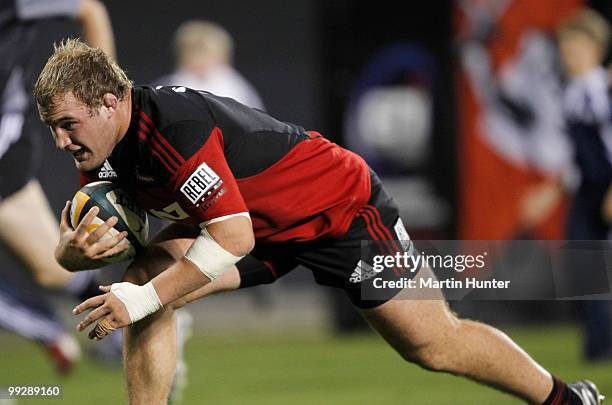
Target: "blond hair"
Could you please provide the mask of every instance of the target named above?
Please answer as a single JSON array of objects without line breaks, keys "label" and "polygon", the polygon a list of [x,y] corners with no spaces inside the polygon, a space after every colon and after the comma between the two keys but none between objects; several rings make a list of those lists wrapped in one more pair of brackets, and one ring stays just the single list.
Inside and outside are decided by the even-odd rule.
[{"label": "blond hair", "polygon": [[232,57],[234,45],[233,40],[228,32],[221,26],[213,22],[202,20],[191,20],[180,25],[175,34],[174,39],[174,45],[177,58],[180,63],[191,55],[197,54],[222,60],[229,63]]},{"label": "blond hair", "polygon": [[557,36],[560,38],[567,34],[574,33],[581,33],[587,36],[597,44],[603,53],[605,53],[610,43],[611,31],[610,26],[606,19],[595,10],[588,8],[583,8],[562,22],[557,29]]},{"label": "blond hair", "polygon": [[54,53],[48,60],[37,80],[34,87],[34,97],[39,109],[41,117],[46,120],[53,110],[54,102],[68,93],[72,93],[76,99],[82,102],[92,110],[102,105],[102,97],[107,93],[111,93],[123,100],[131,92],[132,84],[126,74],[113,60],[100,49],[90,47],[78,39],[68,39],[54,46]]}]

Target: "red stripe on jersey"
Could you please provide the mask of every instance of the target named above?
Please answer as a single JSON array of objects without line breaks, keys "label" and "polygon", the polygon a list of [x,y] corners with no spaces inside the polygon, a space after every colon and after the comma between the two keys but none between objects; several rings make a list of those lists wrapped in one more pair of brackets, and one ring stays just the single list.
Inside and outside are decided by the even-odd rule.
[{"label": "red stripe on jersey", "polygon": [[142,132],[146,135],[148,135],[150,131],[150,129],[143,120],[139,120],[138,124],[140,129],[140,132]]},{"label": "red stripe on jersey", "polygon": [[160,154],[160,153],[153,148],[151,150],[151,155],[159,160],[173,176],[176,172],[176,168],[169,165],[165,160]]},{"label": "red stripe on jersey", "polygon": [[159,140],[161,144],[165,147],[179,164],[179,165],[185,162],[184,158],[176,151],[164,137],[156,127],[155,125],[145,112],[141,110],[140,113],[140,117],[144,120],[146,124],[148,124],[153,131],[153,133],[157,140]]},{"label": "red stripe on jersey", "polygon": [[150,135],[151,131],[151,128],[147,126],[146,122],[142,118],[139,122],[140,132],[147,131],[143,133],[147,134],[147,141],[151,146],[156,148],[160,154],[162,154],[167,159],[167,163],[172,166],[176,168],[180,167],[180,163],[172,156],[168,150],[164,145],[160,139],[160,136],[157,136],[154,128],[153,131],[153,135]]},{"label": "red stripe on jersey", "polygon": [[151,146],[152,151],[156,151],[155,156],[163,163],[166,168],[170,168],[169,170],[174,174],[180,165],[175,161],[172,158],[155,137],[148,136],[151,130],[140,120],[139,125],[140,129],[138,133],[138,138],[147,143]]},{"label": "red stripe on jersey", "polygon": [[173,174],[175,173],[178,167],[175,162],[169,161],[167,155],[164,150],[159,147],[150,137],[148,137],[143,133],[139,131],[138,136],[140,140],[148,144],[151,148],[151,154],[155,157]]}]

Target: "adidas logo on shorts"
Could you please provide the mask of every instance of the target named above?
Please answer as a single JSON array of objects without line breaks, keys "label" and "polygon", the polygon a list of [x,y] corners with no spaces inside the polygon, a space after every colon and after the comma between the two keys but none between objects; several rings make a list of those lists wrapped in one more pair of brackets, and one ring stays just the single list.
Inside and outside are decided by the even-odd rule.
[{"label": "adidas logo on shorts", "polygon": [[355,269],[348,280],[352,283],[359,283],[370,278],[374,277],[377,273],[373,268],[373,267],[366,263],[361,260],[359,260]]},{"label": "adidas logo on shorts", "polygon": [[104,179],[117,178],[117,174],[108,161],[109,160],[106,160],[100,170],[98,174],[98,178],[100,179]]}]

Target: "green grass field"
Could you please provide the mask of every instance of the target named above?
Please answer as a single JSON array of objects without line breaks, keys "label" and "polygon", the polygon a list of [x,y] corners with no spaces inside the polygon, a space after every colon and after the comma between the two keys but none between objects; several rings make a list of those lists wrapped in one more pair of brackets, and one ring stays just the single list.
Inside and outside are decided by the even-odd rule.
[{"label": "green grass field", "polygon": [[[187,347],[187,360],[189,367],[189,384],[184,394],[183,404],[368,404],[516,404],[520,402],[500,393],[454,377],[426,372],[413,365],[405,363],[375,335],[367,334],[347,337],[310,336],[292,334],[280,337],[262,336],[197,336],[190,340]],[[61,378],[55,376],[43,354],[35,345],[11,337],[2,339],[0,351],[0,385],[15,383],[44,384],[63,384],[64,396],[62,400],[21,400],[25,404],[121,404],[127,402],[121,370],[105,368],[85,359],[71,377]],[[590,378],[597,382],[602,391],[612,395],[612,363],[597,365],[586,364],[579,358],[579,333],[572,327],[514,328],[508,331],[511,336],[545,366],[564,379]]]}]

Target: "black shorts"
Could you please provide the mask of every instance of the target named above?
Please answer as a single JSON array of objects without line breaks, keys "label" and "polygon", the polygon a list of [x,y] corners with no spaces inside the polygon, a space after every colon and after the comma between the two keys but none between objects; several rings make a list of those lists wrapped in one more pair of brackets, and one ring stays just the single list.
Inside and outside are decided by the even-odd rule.
[{"label": "black shorts", "polygon": [[[323,285],[339,288],[344,290],[354,305],[360,308],[374,308],[393,298],[400,291],[391,289],[383,290],[374,290],[372,286],[373,278],[365,278],[366,268],[371,269],[372,255],[379,250],[384,254],[392,254],[405,251],[401,243],[395,242],[403,238],[404,242],[408,239],[401,222],[397,206],[387,194],[375,173],[371,172],[371,195],[368,202],[355,217],[347,233],[340,238],[321,240],[305,243],[293,243],[256,246],[254,250],[237,264],[241,279],[241,288],[271,283],[301,265],[311,270],[317,283]],[[388,279],[394,278],[391,270],[385,270],[376,276]],[[372,249],[372,243],[378,244],[376,249]],[[380,244],[376,241],[388,241]]]}]

